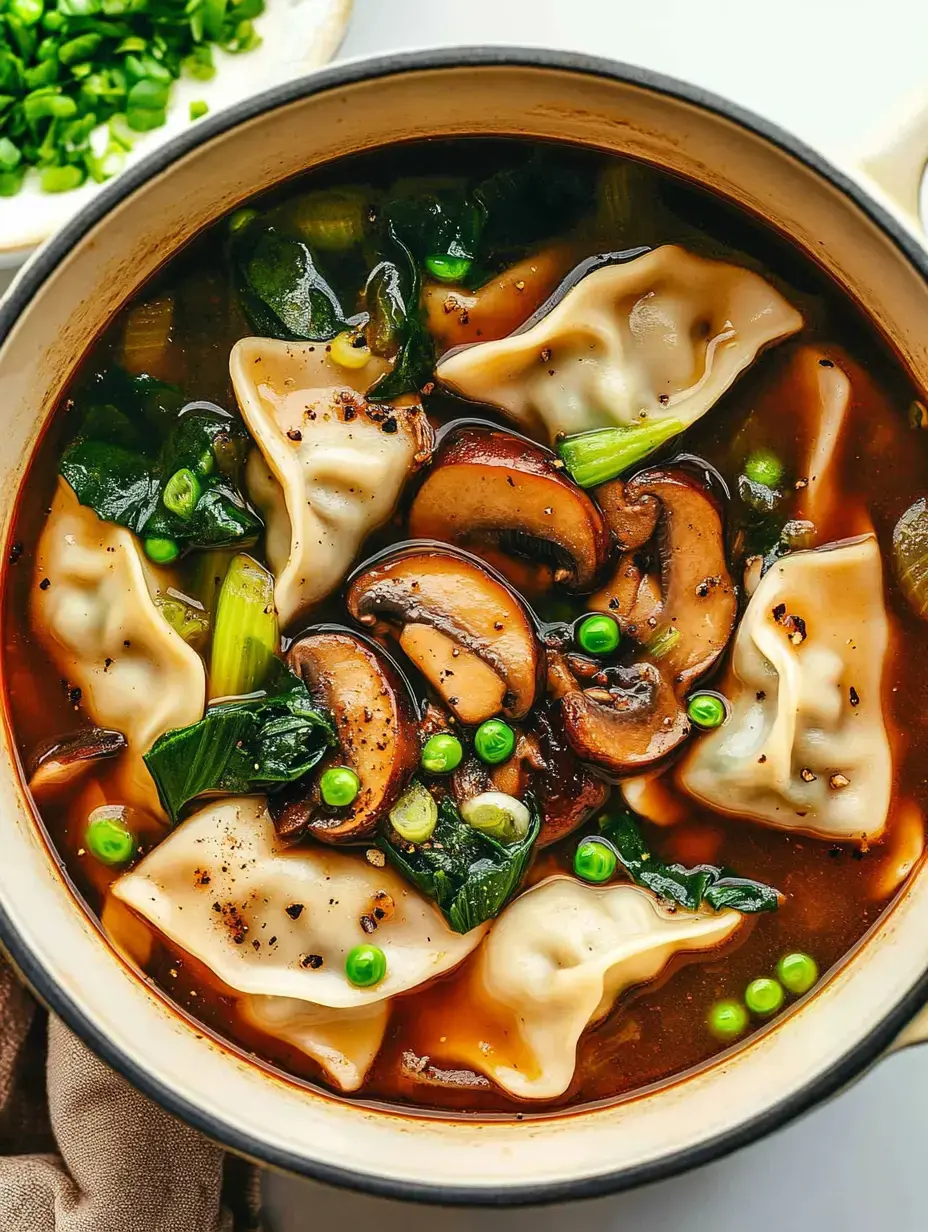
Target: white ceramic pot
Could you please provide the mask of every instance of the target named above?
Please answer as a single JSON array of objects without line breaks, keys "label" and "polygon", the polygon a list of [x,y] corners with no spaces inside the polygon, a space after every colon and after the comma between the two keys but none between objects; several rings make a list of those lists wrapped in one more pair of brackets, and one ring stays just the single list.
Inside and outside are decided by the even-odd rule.
[{"label": "white ceramic pot", "polygon": [[[498,49],[411,55],[344,65],[283,86],[195,126],[111,185],[28,263],[0,311],[3,444],[0,450],[0,507],[7,536],[18,482],[45,419],[79,357],[118,308],[172,253],[205,226],[253,193],[334,157],[411,138],[471,134],[559,138],[636,156],[698,181],[770,221],[829,272],[870,313],[922,389],[928,387],[928,260],[911,216],[915,170],[904,150],[873,167],[907,197],[908,213],[874,185],[839,171],[783,132],[717,98],[634,68],[569,55]],[[899,1041],[920,1035],[912,1020],[928,997],[928,870],[918,868],[895,903],[820,991],[772,1028],[699,1071],[619,1104],[577,1114],[482,1122],[386,1112],[309,1090],[211,1038],[120,960],[78,900],[31,810],[8,729],[0,747],[0,798],[3,832],[0,866],[0,936],[35,991],[108,1061],[167,1107],[236,1151],[282,1168],[376,1193],[429,1200],[496,1204],[535,1202],[607,1192],[680,1171],[750,1141],[838,1090]]]}]

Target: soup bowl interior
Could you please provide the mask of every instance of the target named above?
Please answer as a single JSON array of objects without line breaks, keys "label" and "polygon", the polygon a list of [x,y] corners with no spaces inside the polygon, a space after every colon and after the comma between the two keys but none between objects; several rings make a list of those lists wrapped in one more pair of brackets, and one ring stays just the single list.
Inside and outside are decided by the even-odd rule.
[{"label": "soup bowl interior", "polygon": [[[613,1189],[678,1170],[748,1140],[835,1089],[880,1054],[923,1000],[928,962],[928,889],[924,870],[915,872],[903,893],[837,973],[778,1026],[698,1072],[618,1104],[577,1114],[477,1121],[401,1113],[325,1096],[261,1065],[206,1033],[145,982],[112,950],[70,886],[26,798],[9,730],[0,748],[0,803],[4,818],[4,858],[0,865],[0,932],[14,959],[43,999],[136,1084],[213,1137],[252,1157],[310,1175],[398,1196],[477,1202],[537,1201]],[[892,342],[919,387],[928,385],[928,297],[922,253],[906,229],[812,157],[755,122],[675,85],[614,66],[527,53],[453,54],[346,66],[266,96],[216,120],[121,180],[28,266],[3,311],[0,368],[3,376],[5,441],[0,456],[2,514],[7,538],[19,481],[46,417],[77,361],[118,308],[166,259],[208,224],[253,194],[337,156],[419,138],[476,134],[564,140],[641,158],[707,186],[772,223],[829,272]]]}]

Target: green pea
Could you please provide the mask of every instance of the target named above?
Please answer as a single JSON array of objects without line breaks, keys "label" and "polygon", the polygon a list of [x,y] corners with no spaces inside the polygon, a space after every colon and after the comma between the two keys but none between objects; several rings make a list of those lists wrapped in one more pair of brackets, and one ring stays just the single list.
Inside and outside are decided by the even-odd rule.
[{"label": "green pea", "polygon": [[745,462],[744,473],[751,482],[775,489],[782,479],[784,470],[782,462],[771,450],[761,449],[752,453]]},{"label": "green pea", "polygon": [[803,952],[793,952],[785,955],[779,960],[776,970],[777,977],[785,988],[794,995],[801,995],[809,991],[819,979],[819,970],[815,959]]},{"label": "green pea", "polygon": [[460,740],[450,733],[439,733],[430,737],[423,748],[421,755],[422,769],[431,774],[444,774],[452,772],[461,762],[463,755],[463,747]]},{"label": "green pea", "polygon": [[126,864],[133,856],[136,850],[136,841],[134,836],[120,820],[110,816],[92,817],[87,826],[85,838],[87,848],[95,858],[108,865],[115,866]]},{"label": "green pea", "polygon": [[707,1024],[711,1033],[720,1040],[732,1040],[742,1035],[748,1026],[749,1020],[748,1013],[744,1005],[734,1000],[724,1000],[716,1003],[711,1007],[707,1016]]},{"label": "green pea", "polygon": [[150,537],[145,539],[143,545],[147,556],[156,564],[169,564],[179,556],[180,550],[179,545],[172,539],[164,537]]},{"label": "green pea", "polygon": [[201,485],[193,471],[185,467],[175,472],[166,483],[162,497],[165,507],[173,513],[188,520],[193,514],[202,493]]},{"label": "green pea", "polygon": [[724,700],[718,695],[711,693],[698,693],[691,696],[687,705],[687,712],[690,720],[700,728],[708,729],[717,728],[725,721],[727,710]]},{"label": "green pea", "polygon": [[586,838],[576,848],[573,866],[577,876],[586,881],[594,883],[602,883],[608,881],[614,874],[617,864],[616,854],[610,846],[600,840],[593,838]]},{"label": "green pea", "polygon": [[386,955],[378,946],[363,944],[355,947],[346,955],[345,969],[348,980],[357,987],[370,987],[380,983],[384,979],[387,969]]},{"label": "green pea", "polygon": [[425,263],[427,269],[433,276],[441,281],[456,283],[460,282],[468,273],[473,263],[467,258],[443,254],[434,254],[427,257]]},{"label": "green pea", "polygon": [[577,641],[582,650],[594,655],[605,655],[613,653],[618,647],[620,642],[620,633],[618,625],[614,619],[607,615],[591,615],[582,620],[577,631]]},{"label": "green pea", "polygon": [[487,764],[499,764],[509,759],[515,749],[515,734],[512,728],[502,720],[490,719],[481,724],[474,735],[474,748],[478,757]]},{"label": "green pea", "polygon": [[343,807],[351,804],[357,796],[360,789],[360,781],[356,773],[348,767],[340,766],[330,768],[324,771],[319,780],[320,789],[324,802],[333,807]]},{"label": "green pea", "polygon": [[761,977],[752,981],[748,986],[745,992],[745,1004],[750,1012],[761,1017],[767,1017],[777,1012],[784,1005],[785,995],[783,986],[775,979],[768,977]]}]

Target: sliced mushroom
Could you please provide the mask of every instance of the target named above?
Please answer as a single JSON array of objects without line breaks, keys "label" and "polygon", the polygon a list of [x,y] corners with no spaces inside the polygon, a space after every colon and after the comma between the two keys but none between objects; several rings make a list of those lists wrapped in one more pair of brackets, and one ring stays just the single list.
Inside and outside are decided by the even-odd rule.
[{"label": "sliced mushroom", "polygon": [[535,700],[539,671],[539,654],[531,619],[520,601],[505,585],[469,557],[452,552],[411,546],[384,557],[360,572],[350,584],[346,600],[351,615],[362,624],[393,636],[409,659],[419,669],[461,723],[477,724],[499,713],[516,720],[526,715]]},{"label": "sliced mushroom", "polygon": [[412,538],[428,538],[468,547],[499,570],[524,593],[544,593],[556,583],[573,590],[588,590],[608,556],[609,542],[603,518],[593,501],[557,467],[550,451],[504,431],[472,426],[459,429],[447,439],[410,509],[409,528]]},{"label": "sliced mushroom", "polygon": [[[682,469],[646,470],[625,483],[616,479],[597,490],[597,497],[623,551],[611,583],[591,598],[590,608],[611,612],[625,632],[646,646],[660,644],[661,671],[674,678],[678,690],[685,690],[695,679],[709,670],[724,650],[733,630],[737,612],[737,595],[725,558],[723,525],[719,507],[707,488]],[[656,569],[642,569],[640,553],[649,524]],[[660,511],[654,520],[655,503]]]},{"label": "sliced mushroom", "polygon": [[372,832],[380,818],[398,798],[417,765],[419,753],[412,703],[407,687],[384,654],[348,630],[328,629],[301,637],[289,650],[288,664],[301,677],[316,702],[333,716],[340,747],[328,754],[319,771],[333,764],[353,768],[361,783],[359,794],[351,805],[339,809],[327,805],[322,801],[316,774],[308,791],[303,784],[270,799],[279,834],[295,838],[307,831],[325,842],[338,843],[360,839]]},{"label": "sliced mushroom", "polygon": [[447,350],[460,345],[505,337],[522,325],[548,297],[575,262],[575,254],[566,246],[549,248],[524,259],[473,291],[434,282],[426,283],[422,294],[429,332],[442,349]]},{"label": "sliced mushroom", "polygon": [[572,662],[582,656],[571,656],[571,662],[557,649],[548,652],[548,692],[560,701],[559,715],[568,744],[578,757],[616,776],[637,773],[660,762],[678,747],[690,732],[689,720],[669,680],[655,664],[644,662],[599,668],[596,678],[605,682],[582,688]]},{"label": "sliced mushroom", "polygon": [[93,762],[118,755],[128,747],[126,737],[119,731],[96,727],[83,729],[43,744],[35,752],[29,762],[29,788],[35,797],[71,782],[86,771]]}]

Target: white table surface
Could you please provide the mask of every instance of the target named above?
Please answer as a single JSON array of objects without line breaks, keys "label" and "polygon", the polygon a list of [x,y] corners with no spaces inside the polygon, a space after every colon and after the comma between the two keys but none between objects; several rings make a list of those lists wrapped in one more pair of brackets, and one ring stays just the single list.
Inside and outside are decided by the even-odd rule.
[{"label": "white table surface", "polygon": [[[918,0],[724,0],[406,0],[355,0],[355,19],[341,53],[348,57],[404,48],[488,42],[543,45],[615,57],[681,77],[722,94],[782,124],[825,152],[847,159],[891,129],[912,94],[928,89],[928,5]],[[528,1211],[443,1211],[361,1196],[285,1177],[268,1176],[265,1189],[273,1232],[315,1232],[366,1227],[388,1232],[462,1232],[479,1227],[487,1232],[598,1232],[646,1229],[650,1232],[780,1232],[786,1226],[793,1232],[925,1232],[928,1226],[924,1171],[928,1157],[928,1046],[894,1055],[835,1100],[767,1140],[684,1177],[613,1198]]]}]

